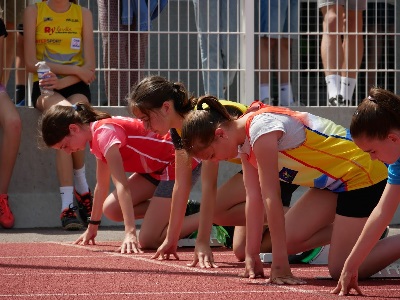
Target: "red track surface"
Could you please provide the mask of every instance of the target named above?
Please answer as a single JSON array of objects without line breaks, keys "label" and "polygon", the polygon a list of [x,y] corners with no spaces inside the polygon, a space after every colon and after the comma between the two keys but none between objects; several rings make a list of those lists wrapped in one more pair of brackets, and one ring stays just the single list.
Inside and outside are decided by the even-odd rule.
[{"label": "red track surface", "polygon": [[[295,275],[307,280],[307,284],[299,286],[279,286],[266,284],[264,279],[251,280],[240,278],[236,275],[243,270],[243,263],[238,263],[229,249],[214,249],[215,258],[220,268],[216,269],[202,269],[185,266],[192,259],[193,248],[179,250],[180,260],[161,261],[151,260],[152,253],[137,255],[122,255],[115,252],[119,243],[107,242],[92,246],[76,246],[69,243],[2,243],[0,251],[0,299],[73,299],[219,299],[239,300],[246,299],[313,299],[338,298],[328,292],[337,284],[332,280],[315,279],[321,276],[328,276],[327,268],[323,266],[307,265],[293,265],[292,270]],[[376,279],[362,282],[361,286],[365,294],[376,299],[400,299],[400,280]],[[266,263],[265,271],[268,275],[268,267]],[[362,299],[354,296],[350,299]]]}]

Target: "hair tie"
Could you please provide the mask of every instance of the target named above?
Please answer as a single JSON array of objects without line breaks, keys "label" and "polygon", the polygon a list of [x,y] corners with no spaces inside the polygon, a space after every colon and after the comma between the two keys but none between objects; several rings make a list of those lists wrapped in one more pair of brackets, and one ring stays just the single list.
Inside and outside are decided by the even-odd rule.
[{"label": "hair tie", "polygon": [[83,111],[84,109],[81,104],[73,104],[72,107],[73,107],[75,111],[80,112],[78,111]]}]

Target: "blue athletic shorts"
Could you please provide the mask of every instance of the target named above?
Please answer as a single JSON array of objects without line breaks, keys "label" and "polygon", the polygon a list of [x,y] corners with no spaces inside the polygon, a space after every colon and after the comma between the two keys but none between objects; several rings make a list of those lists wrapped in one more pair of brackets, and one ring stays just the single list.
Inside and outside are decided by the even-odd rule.
[{"label": "blue athletic shorts", "polygon": [[261,0],[260,3],[260,33],[269,33],[263,36],[274,38],[286,38],[297,39],[298,37],[299,25],[298,27],[299,9],[299,0]]},{"label": "blue athletic shorts", "polygon": [[319,8],[327,6],[336,5],[342,5],[346,7],[346,3],[347,5],[347,9],[352,10],[365,10],[367,6],[367,1],[365,0],[318,0],[318,6]]}]

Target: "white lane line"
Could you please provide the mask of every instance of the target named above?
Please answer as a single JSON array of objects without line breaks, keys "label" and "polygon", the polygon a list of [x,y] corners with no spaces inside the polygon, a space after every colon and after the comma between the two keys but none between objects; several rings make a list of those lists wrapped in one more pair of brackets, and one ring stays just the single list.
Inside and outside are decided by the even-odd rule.
[{"label": "white lane line", "polygon": [[[134,295],[138,296],[143,295],[178,295],[193,294],[197,295],[200,294],[207,295],[230,294],[252,294],[282,293],[280,294],[292,293],[292,291],[270,290],[251,290],[247,291],[239,290],[225,290],[223,291],[188,291],[166,292],[168,291],[162,292],[116,292],[94,293],[69,293],[71,294],[63,293],[52,293],[22,294],[0,294],[0,297],[56,297],[54,296],[63,297],[61,296],[67,297],[76,296],[74,297],[89,296],[103,296]],[[326,292],[325,290],[321,290],[322,292]],[[318,290],[315,291],[318,292]]]},{"label": "white lane line", "polygon": [[[152,259],[147,256],[141,256],[134,254],[132,255],[122,254],[118,252],[101,252],[103,253],[112,256],[122,257],[130,259],[138,260],[148,262],[154,264],[171,267],[177,269],[182,269],[188,271],[200,273],[216,274],[217,269],[219,273],[238,273],[231,271],[231,272],[224,270],[220,268],[208,269],[204,269],[177,264],[173,263],[173,260],[163,260],[161,261],[156,259]],[[88,250],[92,250],[86,246],[71,244],[59,243],[55,243],[58,244],[63,245],[71,247],[75,247],[82,248]]]}]

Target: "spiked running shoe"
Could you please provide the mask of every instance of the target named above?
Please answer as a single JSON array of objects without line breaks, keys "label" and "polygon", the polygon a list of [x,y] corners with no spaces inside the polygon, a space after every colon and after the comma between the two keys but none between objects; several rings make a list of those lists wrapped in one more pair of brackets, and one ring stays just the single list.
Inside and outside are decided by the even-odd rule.
[{"label": "spiked running shoe", "polygon": [[64,209],[61,214],[60,218],[61,218],[62,227],[66,230],[71,231],[79,230],[83,227],[82,226],[81,222],[79,221],[75,212],[78,208],[77,206],[73,206],[72,202],[68,208]]},{"label": "spiked running shoe", "polygon": [[93,197],[90,190],[86,193],[81,195],[74,189],[74,195],[77,201],[79,215],[83,223],[87,226],[91,216],[93,200]]},{"label": "spiked running shoe", "polygon": [[0,197],[0,224],[3,228],[8,229],[13,228],[15,219],[11,210],[8,203],[8,195],[6,194],[1,194]]}]

